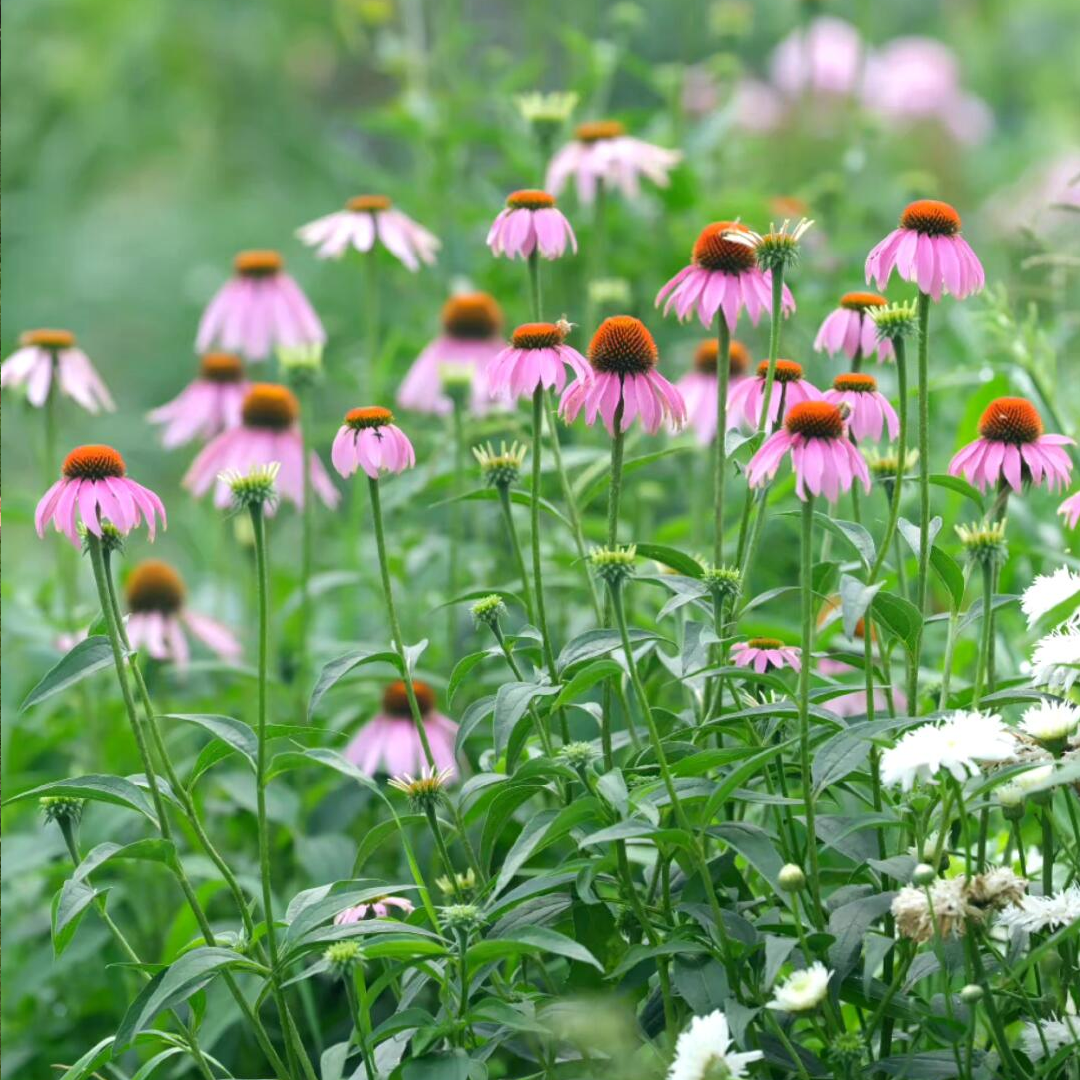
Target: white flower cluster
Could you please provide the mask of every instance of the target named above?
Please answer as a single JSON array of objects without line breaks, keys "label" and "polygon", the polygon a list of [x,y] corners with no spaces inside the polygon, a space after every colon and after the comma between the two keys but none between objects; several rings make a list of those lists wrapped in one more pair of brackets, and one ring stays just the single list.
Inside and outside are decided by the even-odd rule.
[{"label": "white flower cluster", "polygon": [[909,791],[917,780],[932,781],[943,769],[959,781],[980,773],[980,764],[1002,762],[1014,756],[1017,746],[1015,737],[1004,724],[1000,716],[976,711],[959,710],[946,720],[921,725],[905,733],[895,746],[885,751],[882,758],[882,779],[887,784],[900,784],[904,791]]},{"label": "white flower cluster", "polygon": [[1070,925],[1080,919],[1080,886],[1075,884],[1062,892],[1048,896],[1027,896],[1015,907],[1002,916],[1001,922],[1008,927],[1030,933],[1051,930]]},{"label": "white flower cluster", "polygon": [[718,1076],[730,1080],[744,1080],[748,1075],[747,1066],[763,1057],[762,1051],[732,1052],[733,1045],[725,1015],[722,1011],[717,1010],[705,1016],[692,1017],[689,1027],[679,1036],[675,1050],[675,1056],[668,1074],[668,1080],[709,1080]]},{"label": "white flower cluster", "polygon": [[1032,1062],[1039,1062],[1049,1051],[1049,1056],[1054,1056],[1061,1048],[1072,1045],[1080,1048],[1080,1025],[1075,1018],[1067,1017],[1063,1020],[1048,1020],[1037,1024],[1031,1021],[1025,1024],[1021,1038],[1023,1048],[1026,1055]]},{"label": "white flower cluster", "polygon": [[1069,692],[1080,676],[1080,573],[1063,566],[1051,574],[1038,576],[1024,592],[1021,603],[1030,627],[1070,599],[1075,598],[1078,608],[1035,644],[1031,662],[1033,684],[1058,692]]},{"label": "white flower cluster", "polygon": [[1023,593],[1021,600],[1021,609],[1027,617],[1029,628],[1033,627],[1039,620],[1074,596],[1080,602],[1080,573],[1063,566],[1048,575],[1038,575]]},{"label": "white flower cluster", "polygon": [[805,1012],[816,1008],[824,999],[828,991],[828,983],[834,973],[818,960],[808,967],[795,972],[788,977],[783,984],[775,988],[773,999],[767,1003],[767,1008],[790,1013]]}]

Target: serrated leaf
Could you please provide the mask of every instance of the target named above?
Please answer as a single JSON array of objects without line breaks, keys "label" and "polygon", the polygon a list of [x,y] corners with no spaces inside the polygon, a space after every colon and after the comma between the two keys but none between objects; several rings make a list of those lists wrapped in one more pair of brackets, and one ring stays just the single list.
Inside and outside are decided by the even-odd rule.
[{"label": "serrated leaf", "polygon": [[867,567],[871,566],[874,562],[876,551],[873,539],[869,532],[861,525],[857,523],[834,518],[819,511],[815,511],[814,517],[818,524],[844,540],[853,548]]},{"label": "serrated leaf", "polygon": [[983,497],[976,488],[961,478],[945,474],[931,474],[928,479],[930,484],[941,487],[962,495],[971,500],[982,512],[984,505]]},{"label": "serrated leaf", "polygon": [[452,706],[454,697],[461,685],[476,666],[493,654],[488,649],[468,654],[455,664],[448,683],[446,694],[447,705]]},{"label": "serrated leaf", "polygon": [[[674,454],[685,454],[694,450],[694,446],[684,445],[676,445],[646,454],[626,459],[623,463],[622,470],[623,478],[657,461]],[[579,495],[577,500],[578,510],[582,511],[600,494],[608,489],[610,482],[609,470],[605,469],[603,473],[594,479]]]},{"label": "serrated leaf", "polygon": [[24,711],[76,684],[113,663],[112,645],[107,637],[95,635],[84,639],[76,645],[55,664],[29,693],[20,706],[20,711]]}]

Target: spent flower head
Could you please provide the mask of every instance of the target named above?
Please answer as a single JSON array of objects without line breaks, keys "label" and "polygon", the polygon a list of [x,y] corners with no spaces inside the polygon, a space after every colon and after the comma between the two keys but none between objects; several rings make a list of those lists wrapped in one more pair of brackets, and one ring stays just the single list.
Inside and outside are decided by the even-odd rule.
[{"label": "spent flower head", "polygon": [[232,508],[237,511],[259,507],[273,507],[279,499],[276,482],[281,466],[279,462],[271,462],[264,464],[252,466],[246,475],[235,469],[226,469],[217,478],[229,488],[232,499]]},{"label": "spent flower head", "polygon": [[612,547],[593,547],[588,556],[589,563],[598,576],[610,585],[614,586],[620,584],[633,574],[633,566],[636,559],[636,545],[621,546],[616,545]]},{"label": "spent flower head", "polygon": [[977,567],[1000,566],[1005,562],[1008,554],[1008,546],[1006,538],[1006,519],[996,522],[985,521],[970,525],[956,525],[955,530],[964,548],[967,560]]},{"label": "spent flower head", "polygon": [[500,594],[493,593],[479,599],[471,606],[470,611],[476,625],[485,625],[494,630],[500,619],[506,614],[507,608]]},{"label": "spent flower head", "polygon": [[353,940],[345,940],[332,943],[326,949],[323,954],[324,959],[335,973],[343,975],[356,963],[362,959],[362,951],[359,943]]},{"label": "spent flower head", "polygon": [[417,778],[407,774],[389,780],[389,786],[405,794],[414,808],[425,811],[432,811],[444,796],[446,786],[453,776],[453,771],[448,768],[439,768],[432,766],[421,771]]},{"label": "spent flower head", "polygon": [[867,313],[875,325],[878,339],[894,341],[912,336],[918,331],[918,317],[916,300],[902,302],[896,302],[883,306],[869,309]]},{"label": "spent flower head", "polygon": [[81,818],[85,804],[85,800],[80,798],[68,796],[46,796],[39,799],[39,808],[47,821],[55,821],[59,824],[72,823],[78,823]]},{"label": "spent flower head", "polygon": [[517,482],[528,451],[527,445],[514,442],[508,446],[503,440],[497,452],[490,442],[473,448],[472,452],[479,464],[484,481],[487,485],[501,488],[510,486]]}]

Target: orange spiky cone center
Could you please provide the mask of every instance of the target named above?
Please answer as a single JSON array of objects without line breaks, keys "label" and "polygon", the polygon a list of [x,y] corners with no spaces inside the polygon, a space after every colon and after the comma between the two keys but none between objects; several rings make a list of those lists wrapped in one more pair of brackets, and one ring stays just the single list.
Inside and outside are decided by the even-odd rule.
[{"label": "orange spiky cone center", "polygon": [[185,596],[185,588],[182,578],[172,566],[161,560],[151,559],[139,563],[128,576],[125,586],[129,610],[133,612],[151,612],[172,613],[181,609]]}]

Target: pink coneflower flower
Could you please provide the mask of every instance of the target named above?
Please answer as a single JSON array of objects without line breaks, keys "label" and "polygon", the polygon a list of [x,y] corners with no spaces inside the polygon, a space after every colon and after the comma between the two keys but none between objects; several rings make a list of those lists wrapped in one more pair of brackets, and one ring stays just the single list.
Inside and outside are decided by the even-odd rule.
[{"label": "pink coneflower flower", "polygon": [[984,271],[977,256],[960,234],[961,220],[956,210],[948,204],[937,200],[919,200],[908,205],[900,217],[900,226],[873,248],[866,260],[866,281],[875,280],[879,289],[885,289],[894,267],[902,279],[916,283],[920,290],[938,301],[945,290],[956,299],[962,299],[982,289],[985,283]]},{"label": "pink coneflower flower", "polygon": [[133,649],[144,649],[153,659],[174,661],[178,666],[186,666],[191,656],[185,628],[223,659],[230,660],[238,659],[242,651],[241,645],[228,629],[216,621],[192,611],[185,606],[185,588],[182,578],[172,566],[160,560],[146,560],[136,565],[126,579],[125,589],[129,614],[126,625],[129,642]]},{"label": "pink coneflower flower", "polygon": [[[821,392],[803,378],[803,367],[793,360],[778,359],[776,363],[773,392],[771,397],[768,422],[770,426],[774,425],[796,405],[803,402],[821,400]],[[758,366],[756,376],[741,380],[730,388],[727,405],[727,426],[729,430],[741,425],[755,430],[759,425],[764,402],[764,390],[767,379],[768,361],[762,361]]]},{"label": "pink coneflower flower", "polygon": [[161,441],[166,448],[174,448],[197,438],[204,440],[240,424],[243,400],[249,389],[242,360],[237,354],[212,352],[204,355],[200,362],[199,375],[173,400],[148,413],[150,422],[165,425]]},{"label": "pink coneflower flower", "polygon": [[[223,508],[229,506],[232,498],[230,486],[218,476],[229,469],[246,475],[253,467],[277,462],[281,465],[277,480],[278,492],[301,509],[304,502],[303,464],[303,445],[299,423],[299,403],[290,389],[276,384],[258,383],[251,385],[242,403],[241,424],[218,435],[201,450],[183,479],[181,485],[200,497],[215,484],[214,505]],[[310,484],[327,507],[334,508],[340,497],[316,453],[311,451],[309,457]]]},{"label": "pink coneflower flower", "polygon": [[773,83],[789,95],[795,96],[804,93],[843,96],[852,94],[858,86],[863,60],[863,44],[856,28],[844,20],[829,16],[821,16],[812,20],[806,28],[793,31],[775,49],[771,58],[770,67]]},{"label": "pink coneflower flower", "polygon": [[1076,492],[1061,503],[1057,511],[1058,514],[1063,516],[1067,525],[1070,529],[1075,528],[1080,518],[1080,492]]},{"label": "pink coneflower flower", "polygon": [[1004,480],[1018,493],[1026,480],[1039,487],[1044,481],[1051,491],[1068,485],[1072,466],[1071,458],[1062,447],[1074,444],[1074,440],[1063,435],[1045,434],[1041,417],[1033,405],[1024,398],[999,398],[992,402],[983,413],[979,423],[980,438],[963,447],[951,460],[948,469],[950,475],[963,477],[981,491]]},{"label": "pink coneflower flower", "polygon": [[298,238],[307,245],[316,248],[316,255],[321,258],[339,258],[351,247],[360,252],[371,252],[377,240],[410,271],[417,271],[422,263],[433,265],[441,243],[434,235],[403,213],[393,208],[390,198],[383,195],[360,195],[349,200],[345,208],[308,223],[297,231]]},{"label": "pink coneflower flower", "polygon": [[799,647],[787,646],[777,638],[758,637],[734,644],[731,650],[731,660],[738,667],[751,667],[760,675],[772,669],[790,668],[796,672],[801,670],[801,655]]},{"label": "pink coneflower flower", "polygon": [[564,344],[570,325],[561,321],[557,323],[527,323],[515,328],[510,345],[501,350],[489,366],[487,373],[488,390],[492,397],[510,401],[523,397],[531,397],[538,386],[561,392],[566,384],[566,366],[570,367],[579,378],[586,376],[589,370],[585,358],[576,350]]},{"label": "pink coneflower flower", "polygon": [[560,401],[559,412],[567,422],[572,422],[584,407],[588,425],[594,424],[599,413],[609,434],[614,435],[617,412],[621,412],[620,430],[627,431],[635,417],[640,417],[642,425],[648,433],[655,434],[665,422],[678,429],[686,422],[686,406],[679,391],[656,370],[658,351],[653,337],[641,321],[630,316],[614,316],[604,320],[593,337],[588,354],[591,371],[579,374],[577,379],[567,390]]},{"label": "pink coneflower flower", "polygon": [[827,401],[803,401],[790,409],[781,429],[772,434],[750,460],[746,471],[750,487],[757,487],[774,477],[785,455],[790,452],[796,479],[796,495],[805,502],[808,490],[812,495],[825,495],[829,502],[835,503],[841,492],[849,490],[856,478],[861,480],[866,491],[870,489],[869,471],[865,460],[848,438],[845,422],[839,407]]},{"label": "pink coneflower flower", "polygon": [[644,176],[661,188],[669,185],[668,173],[682,160],[682,152],[668,150],[626,135],[624,126],[616,121],[599,121],[581,124],[576,128],[575,139],[558,150],[548,166],[545,188],[558,196],[569,179],[574,178],[579,201],[586,205],[594,202],[600,185],[608,189],[618,189],[628,199],[636,198],[640,190],[640,177]]},{"label": "pink coneflower flower", "polygon": [[18,349],[0,365],[0,389],[25,385],[28,402],[35,407],[42,407],[48,398],[55,374],[59,390],[91,413],[115,410],[114,400],[84,351],[76,347],[76,338],[69,330],[37,329],[21,333]]},{"label": "pink coneflower flower", "polygon": [[482,415],[490,406],[486,369],[506,345],[500,335],[503,321],[500,306],[489,293],[477,292],[454,296],[447,300],[442,311],[442,334],[428,345],[413,364],[397,392],[397,403],[401,408],[444,416],[452,411],[453,404],[445,389],[443,381],[447,371],[471,371],[471,411]]},{"label": "pink coneflower flower", "polygon": [[[367,775],[374,776],[380,772],[393,776],[418,773],[426,768],[426,760],[420,738],[413,721],[404,682],[399,680],[389,684],[384,692],[381,712],[367,722],[345,749],[345,757]],[[414,679],[412,685],[420,710],[436,769],[440,772],[447,770],[451,776],[458,774],[454,748],[458,724],[435,710],[435,694],[429,685]]]},{"label": "pink coneflower flower", "polygon": [[408,899],[394,896],[385,896],[379,899],[347,908],[337,914],[334,918],[334,925],[351,925],[372,918],[389,918],[391,908],[396,908],[402,911],[406,916],[414,910],[414,906]]},{"label": "pink coneflower flower", "polygon": [[37,504],[35,515],[35,526],[39,537],[43,537],[45,527],[51,520],[58,531],[63,532],[76,548],[81,547],[77,524],[79,520],[97,537],[102,537],[102,523],[106,521],[125,536],[145,518],[150,540],[154,540],[157,516],[161,518],[162,528],[167,524],[163,503],[155,493],[126,476],[126,466],[120,454],[109,446],[93,444],[80,447],[70,452],[62,464],[62,478],[50,487]]},{"label": "pink coneflower flower", "polygon": [[870,292],[850,292],[842,295],[838,307],[827,316],[820,327],[814,342],[815,351],[828,353],[830,357],[841,351],[853,362],[857,357],[867,358],[876,353],[879,363],[894,357],[892,342],[886,338],[878,339],[876,325],[867,313],[869,309],[886,306],[888,302],[885,297]]},{"label": "pink coneflower flower", "polygon": [[555,206],[555,198],[546,192],[538,190],[519,190],[508,196],[505,208],[499,212],[489,231],[486,242],[494,255],[526,259],[536,250],[544,258],[551,260],[561,257],[565,252],[568,242],[576,254],[577,242],[569,222]]},{"label": "pink coneflower flower", "polygon": [[410,441],[393,422],[394,418],[390,410],[377,406],[353,408],[347,414],[334,439],[331,455],[332,463],[340,475],[347,478],[361,468],[373,480],[378,479],[380,471],[399,473],[415,465],[415,454]]},{"label": "pink coneflower flower", "polygon": [[299,286],[284,270],[284,260],[278,252],[267,250],[241,251],[234,259],[234,276],[221,287],[204,310],[197,333],[196,350],[201,353],[217,348],[226,351],[238,352],[251,361],[266,359],[273,348],[305,350],[325,343],[326,335],[319,318]]},{"label": "pink coneflower flower", "polygon": [[848,410],[847,421],[850,432],[859,441],[880,441],[887,426],[889,440],[895,440],[899,433],[899,418],[886,397],[878,391],[876,379],[872,376],[860,373],[849,373],[835,377],[832,388],[824,392],[823,399],[836,405],[845,405]]},{"label": "pink coneflower flower", "polygon": [[[707,445],[715,438],[718,418],[717,397],[717,370],[719,346],[716,338],[702,340],[696,351],[693,368],[675,384],[685,402],[689,426],[694,430],[699,445]],[[732,339],[729,349],[729,387],[736,384],[745,377],[749,362],[749,354],[743,344]]]},{"label": "pink coneflower flower", "polygon": [[[696,311],[703,326],[711,327],[718,311],[722,311],[730,330],[735,328],[740,310],[744,308],[756,326],[762,313],[769,310],[771,303],[772,271],[759,269],[753,245],[731,238],[733,234],[745,234],[749,240],[754,234],[739,222],[719,221],[705,227],[694,244],[691,262],[663,286],[656,297],[656,306],[664,301],[665,316],[673,307],[680,321],[690,317]],[[789,288],[784,284],[782,296],[782,313],[788,315],[795,310],[795,303]]]}]

